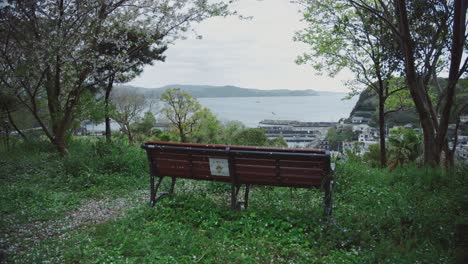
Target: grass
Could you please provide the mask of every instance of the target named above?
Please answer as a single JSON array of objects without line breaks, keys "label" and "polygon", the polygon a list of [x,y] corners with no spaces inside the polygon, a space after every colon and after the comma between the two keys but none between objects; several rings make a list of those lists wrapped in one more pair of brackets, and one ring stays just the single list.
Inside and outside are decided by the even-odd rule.
[{"label": "grass", "polygon": [[[151,209],[146,200],[129,209],[121,216],[99,224],[88,224],[31,243],[21,237],[14,242],[30,247],[26,250],[17,249],[9,254],[9,261],[22,263],[39,262],[71,262],[94,263],[98,262],[163,263],[364,263],[372,262],[393,263],[452,263],[457,261],[456,224],[466,222],[461,205],[467,201],[467,168],[459,168],[449,173],[443,171],[409,166],[399,168],[392,172],[370,168],[362,164],[350,162],[338,165],[335,183],[335,205],[333,219],[323,218],[322,192],[314,190],[264,187],[254,187],[251,192],[249,209],[238,213],[229,212],[229,186],[225,184],[184,180],[177,180],[175,198],[163,200]],[[74,141],[70,148],[70,156],[64,158],[46,150],[41,144],[29,152],[19,145],[16,150],[0,154],[2,185],[0,189],[0,214],[7,216],[1,219],[1,230],[11,232],[17,226],[29,226],[40,221],[59,221],[71,211],[75,210],[91,199],[117,198],[127,196],[136,190],[147,189],[148,183],[146,158],[142,150],[119,143],[109,146],[102,142]],[[165,180],[163,188],[167,188],[170,180]]]},{"label": "grass", "polygon": [[3,214],[14,214],[19,222],[53,219],[59,216],[73,208],[78,206],[84,198],[101,197],[109,195],[117,196],[136,188],[144,186],[142,179],[145,179],[147,166],[144,161],[145,155],[135,147],[127,148],[119,145],[107,146],[102,142],[93,143],[76,141],[71,145],[71,154],[66,158],[56,153],[47,151],[47,143],[40,143],[35,146],[18,146],[0,154],[0,165],[2,169],[0,173],[0,178],[3,184],[0,188],[0,195],[1,199],[0,210]]}]

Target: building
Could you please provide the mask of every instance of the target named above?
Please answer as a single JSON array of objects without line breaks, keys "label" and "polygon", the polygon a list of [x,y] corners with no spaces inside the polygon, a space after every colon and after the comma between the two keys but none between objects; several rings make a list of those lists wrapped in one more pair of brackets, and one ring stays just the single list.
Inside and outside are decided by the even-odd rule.
[{"label": "building", "polygon": [[157,122],[153,128],[154,129],[158,129],[162,131],[166,131],[170,130],[170,123],[166,122]]},{"label": "building", "polygon": [[368,133],[361,133],[358,138],[358,140],[359,142],[374,141],[374,138],[372,134]]},{"label": "building", "polygon": [[355,141],[351,142],[343,142],[342,145],[342,150],[343,154],[345,154],[349,151],[359,156],[363,156],[364,154],[368,152],[371,145],[378,144],[376,141]]},{"label": "building", "polygon": [[321,149],[329,150],[330,148],[329,142],[326,140],[320,140],[320,142],[318,148]]},{"label": "building", "polygon": [[287,143],[288,147],[297,148],[303,148],[307,147],[320,148],[321,141],[325,139],[328,131],[331,127],[335,127],[338,123],[334,122],[302,122],[294,120],[264,120],[259,123],[259,127],[265,129],[266,134],[269,139],[273,139],[282,136]]},{"label": "building", "polygon": [[370,120],[370,118],[363,117],[359,116],[353,116],[351,119],[351,123],[356,124],[368,123]]},{"label": "building", "polygon": [[460,116],[460,119],[461,123],[468,123],[468,115],[464,115]]},{"label": "building", "polygon": [[357,125],[353,125],[352,127],[352,131],[355,132],[366,133],[370,133],[371,131],[371,127],[367,124],[361,124]]}]

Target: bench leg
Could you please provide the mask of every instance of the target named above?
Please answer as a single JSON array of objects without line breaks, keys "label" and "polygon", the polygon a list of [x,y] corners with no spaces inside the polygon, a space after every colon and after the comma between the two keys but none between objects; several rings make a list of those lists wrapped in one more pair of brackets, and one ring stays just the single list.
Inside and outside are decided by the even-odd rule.
[{"label": "bench leg", "polygon": [[325,207],[324,209],[324,213],[326,216],[330,216],[332,213],[333,200],[332,189],[332,185],[333,181],[332,180],[328,180],[325,185],[324,187],[325,191],[324,203]]},{"label": "bench leg", "polygon": [[231,186],[231,211],[237,211],[238,207],[237,206],[238,202],[237,201],[237,195],[238,187],[233,184]]},{"label": "bench leg", "polygon": [[158,190],[160,186],[163,179],[163,176],[160,176],[156,185],[155,187],[154,175],[151,178],[151,199],[150,197],[151,203],[151,207],[155,207],[153,206],[157,203],[156,202],[165,197],[170,196],[168,197],[173,197],[174,192],[174,188],[176,180],[176,178],[175,177],[171,177],[172,181],[171,182],[171,186],[169,192],[170,193],[164,192],[160,193],[156,198],[156,195]]},{"label": "bench leg", "polygon": [[154,206],[155,194],[155,183],[154,176],[152,175],[150,175],[150,206],[152,207]]},{"label": "bench leg", "polygon": [[237,187],[236,185],[236,196],[237,196],[241,187],[239,184]]},{"label": "bench leg", "polygon": [[160,176],[158,179],[158,182],[155,187],[154,184],[154,176],[152,176],[151,179],[151,207],[155,207],[154,206],[157,200],[159,200],[161,197],[161,195],[156,198],[156,194],[162,181],[163,177]]},{"label": "bench leg", "polygon": [[244,208],[247,209],[248,205],[248,201],[250,186],[250,184],[247,184],[245,188],[244,201]]},{"label": "bench leg", "polygon": [[244,209],[247,209],[248,205],[248,198],[250,186],[249,184],[245,185],[244,201],[243,202],[239,202],[238,200],[238,196],[241,186],[232,184],[231,191],[231,210],[234,211],[238,211],[242,209],[241,206],[244,205]]},{"label": "bench leg", "polygon": [[173,197],[174,195],[174,189],[176,181],[176,177],[172,177],[171,180],[171,185],[169,193],[170,197]]}]

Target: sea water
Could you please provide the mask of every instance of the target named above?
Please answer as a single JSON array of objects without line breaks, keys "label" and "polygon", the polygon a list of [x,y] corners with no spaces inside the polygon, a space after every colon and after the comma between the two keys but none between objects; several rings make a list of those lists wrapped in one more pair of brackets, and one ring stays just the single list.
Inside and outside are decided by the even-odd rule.
[{"label": "sea water", "polygon": [[[345,100],[346,93],[331,93],[317,96],[299,96],[265,97],[232,97],[198,98],[202,106],[209,108],[221,121],[228,121],[235,120],[240,121],[249,127],[258,127],[259,122],[266,119],[283,120],[291,120],[315,122],[336,122],[341,118],[347,118],[358,100],[357,96]],[[105,127],[103,123],[99,124],[88,124],[87,129],[94,131],[104,131]],[[158,108],[163,106],[160,101],[152,110],[158,120],[165,118],[159,113]],[[113,122],[112,127],[113,130],[119,130],[119,125]]]},{"label": "sea water", "polygon": [[249,127],[257,127],[259,122],[266,119],[307,121],[314,122],[336,122],[341,118],[348,118],[358,98],[356,97],[344,100],[347,94],[341,93],[316,96],[298,96],[276,97],[237,97],[215,98],[199,98],[198,101],[204,106],[210,109],[221,121],[236,120],[240,121]]}]

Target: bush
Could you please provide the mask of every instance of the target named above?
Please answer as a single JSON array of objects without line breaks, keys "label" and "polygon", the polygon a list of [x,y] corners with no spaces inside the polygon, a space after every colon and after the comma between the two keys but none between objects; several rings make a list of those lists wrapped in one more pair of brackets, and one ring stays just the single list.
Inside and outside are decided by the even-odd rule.
[{"label": "bush", "polygon": [[99,139],[92,142],[84,139],[73,140],[69,148],[69,155],[63,158],[64,169],[66,174],[76,177],[88,173],[120,173],[130,175],[145,175],[147,170],[146,157],[143,151],[137,146],[128,145],[125,140],[115,140],[111,143],[107,143],[104,139]]},{"label": "bush", "polygon": [[267,138],[264,130],[260,128],[248,128],[243,130],[239,133],[233,138],[233,145],[254,146],[266,146],[267,144],[268,139]]},{"label": "bush", "polygon": [[391,165],[391,168],[410,162],[414,162],[422,153],[422,144],[421,135],[416,133],[413,129],[409,129],[402,127],[391,129],[390,134],[388,138],[388,145],[389,161]]},{"label": "bush", "polygon": [[370,166],[375,167],[380,167],[380,145],[378,144],[373,144],[369,146],[369,150],[363,156],[362,160],[370,165]]}]

